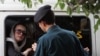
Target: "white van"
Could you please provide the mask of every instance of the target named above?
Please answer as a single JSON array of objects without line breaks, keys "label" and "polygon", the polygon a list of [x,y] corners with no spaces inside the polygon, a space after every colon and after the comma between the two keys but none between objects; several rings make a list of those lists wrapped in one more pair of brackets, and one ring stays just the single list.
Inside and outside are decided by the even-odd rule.
[{"label": "white van", "polygon": [[[86,17],[84,13],[76,14],[78,13],[73,13],[72,17],[68,16],[69,15],[64,12],[66,11],[60,11],[59,9],[55,9],[54,11],[56,18],[56,24],[57,24],[61,27],[65,29],[67,29],[75,32],[77,35],[83,46],[83,47],[87,47],[91,50],[89,52],[90,56],[100,56],[100,36],[99,38],[100,34],[100,28],[95,34],[94,29],[95,22],[98,20],[94,19],[94,18],[92,14],[90,14],[88,18]],[[27,21],[33,23],[34,13],[35,15],[36,11],[41,5],[38,5],[37,7],[29,9],[27,8],[22,4],[17,1],[14,2],[13,0],[5,0],[5,3],[4,4],[0,4],[0,32],[1,30],[0,35],[0,56],[6,56],[6,44],[5,40],[8,36],[9,38],[11,28],[13,24],[14,24],[19,21],[24,21],[22,20]],[[34,38],[38,37],[40,36],[39,32],[35,32],[34,34]],[[44,5],[49,2],[50,1],[46,1],[46,2],[47,3],[43,4]],[[82,24],[86,24],[85,25],[83,28]],[[50,5],[53,4],[51,1]],[[35,30],[34,28],[33,30]]]}]

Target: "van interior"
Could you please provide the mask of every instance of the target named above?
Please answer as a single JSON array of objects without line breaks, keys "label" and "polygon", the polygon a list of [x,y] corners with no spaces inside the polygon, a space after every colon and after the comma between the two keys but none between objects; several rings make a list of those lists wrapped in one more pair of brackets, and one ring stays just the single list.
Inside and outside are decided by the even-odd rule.
[{"label": "van interior", "polygon": [[[82,45],[84,48],[87,47],[90,49],[89,54],[91,56],[93,55],[91,55],[92,53],[92,49],[91,34],[91,30],[90,25],[91,27],[90,22],[89,18],[88,18],[84,16],[71,16],[73,17],[67,16],[56,16],[55,19],[56,22],[54,22],[62,28],[73,31],[75,32]],[[30,36],[28,36],[28,38],[30,42],[29,43],[30,45],[34,42],[38,40],[38,38],[44,34],[41,29],[40,29],[36,23],[34,23],[33,18],[34,20],[34,16],[32,15],[9,15],[11,16],[7,16],[5,20],[5,27],[4,25],[5,29],[5,38],[10,37],[10,33],[12,26],[16,23],[20,21],[26,21],[29,32],[28,34],[30,34]]]}]

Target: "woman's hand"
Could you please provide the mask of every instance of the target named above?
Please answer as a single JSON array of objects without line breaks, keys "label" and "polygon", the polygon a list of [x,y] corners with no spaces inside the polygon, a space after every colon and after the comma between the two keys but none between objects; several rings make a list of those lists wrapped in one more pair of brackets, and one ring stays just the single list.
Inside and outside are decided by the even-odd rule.
[{"label": "woman's hand", "polygon": [[85,47],[84,50],[88,52],[91,50],[87,47]]},{"label": "woman's hand", "polygon": [[35,52],[36,51],[37,43],[33,43],[32,46],[33,51]]},{"label": "woman's hand", "polygon": [[29,52],[33,51],[32,50],[32,48],[28,48],[22,53],[24,56],[28,56]]}]

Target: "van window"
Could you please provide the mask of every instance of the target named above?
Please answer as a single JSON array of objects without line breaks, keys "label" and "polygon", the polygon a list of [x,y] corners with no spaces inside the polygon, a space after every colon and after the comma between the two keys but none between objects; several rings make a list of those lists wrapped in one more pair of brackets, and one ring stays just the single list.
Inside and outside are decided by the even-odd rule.
[{"label": "van window", "polygon": [[[62,28],[73,31],[75,32],[82,45],[84,48],[87,47],[91,50],[89,52],[90,56],[91,56],[92,52],[92,48],[91,35],[90,22],[89,18],[88,18],[84,16],[71,16],[73,17],[65,16],[56,16],[55,19],[56,17],[55,21],[57,22],[54,22]],[[34,16],[32,15],[13,15],[6,17],[5,22],[5,38],[9,38],[11,33],[11,28],[12,28],[14,24],[17,24],[15,23],[22,21],[20,22],[25,21],[26,24],[28,28],[28,33],[26,34],[30,34],[29,35],[27,39],[30,41],[26,44],[29,44],[25,47],[31,47],[31,44],[36,41],[38,40],[38,38],[44,34],[41,29],[37,26],[38,25],[34,23],[33,20]],[[6,48],[7,44],[6,43],[5,47],[7,50],[7,46]],[[6,56],[7,56],[7,52],[6,51]]]},{"label": "van window", "polygon": [[84,16],[71,16],[73,17],[65,16],[56,16],[56,24],[65,29],[70,30],[75,32],[82,45],[85,49],[87,47],[91,50],[89,52],[90,56],[91,56],[92,51],[92,47],[91,43],[92,45],[91,40],[91,35],[90,22],[89,18],[88,18]]},{"label": "van window", "polygon": [[[34,16],[30,15],[13,15],[6,17],[5,22],[5,42],[6,40],[5,44],[6,43],[5,47],[6,51],[5,49],[6,55],[7,56],[8,56],[8,53],[9,49],[8,51],[9,47],[7,46],[11,45],[12,42],[14,44],[16,43],[11,41],[12,40],[8,40],[11,39],[11,35],[13,38],[11,31],[12,33],[12,26],[13,28],[15,24],[19,22],[24,22],[25,26],[26,24],[27,30],[28,31],[24,31],[20,33],[24,34],[25,32],[25,37],[28,37],[26,39],[26,43],[21,50],[21,51],[25,51],[27,48],[31,48],[33,42],[37,41],[38,37],[40,37],[41,36],[43,32],[38,28],[40,27],[35,28],[35,25],[33,21]],[[38,31],[35,30],[38,29]],[[13,35],[15,33],[14,31]],[[10,41],[11,43],[9,43]],[[12,46],[11,48],[13,48]],[[31,56],[30,54],[29,56]],[[17,32],[18,32],[18,31],[17,30]],[[26,33],[27,32],[27,35]],[[9,42],[8,43],[8,41],[9,41]],[[22,41],[22,43],[23,43],[23,42]],[[20,46],[20,43],[19,44]],[[14,47],[15,47],[15,46],[14,45]],[[12,54],[13,54],[13,53],[12,52]],[[31,52],[31,54],[32,54],[32,53]]]}]

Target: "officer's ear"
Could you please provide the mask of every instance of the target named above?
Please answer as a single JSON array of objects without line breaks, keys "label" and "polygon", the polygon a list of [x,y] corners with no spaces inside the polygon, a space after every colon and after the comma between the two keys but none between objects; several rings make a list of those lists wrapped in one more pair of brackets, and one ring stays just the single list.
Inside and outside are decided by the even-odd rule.
[{"label": "officer's ear", "polygon": [[44,21],[42,21],[43,26],[46,26],[46,22]]},{"label": "officer's ear", "polygon": [[46,26],[46,22],[44,21],[40,21],[39,24],[44,27]]}]

